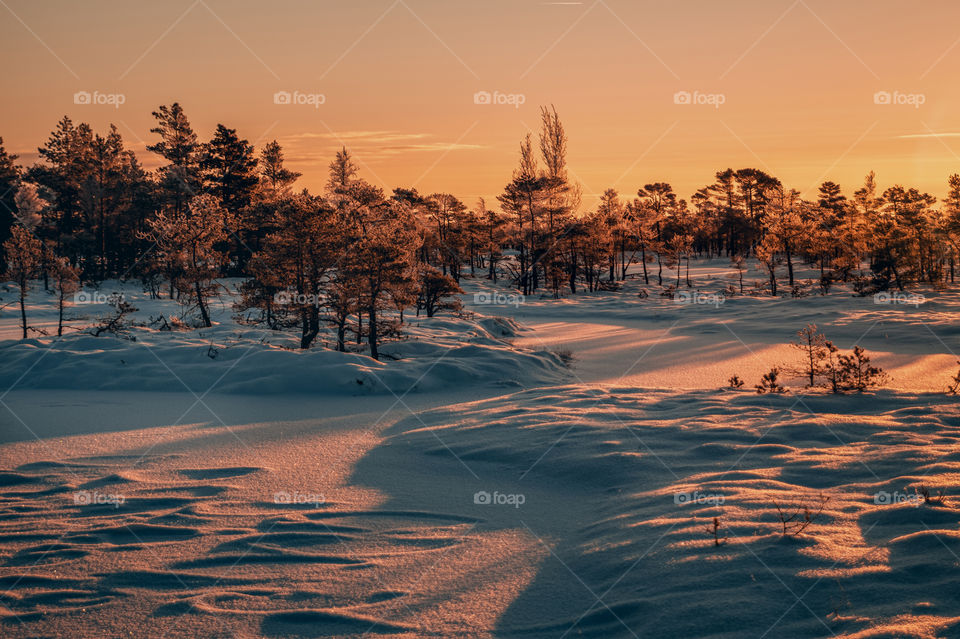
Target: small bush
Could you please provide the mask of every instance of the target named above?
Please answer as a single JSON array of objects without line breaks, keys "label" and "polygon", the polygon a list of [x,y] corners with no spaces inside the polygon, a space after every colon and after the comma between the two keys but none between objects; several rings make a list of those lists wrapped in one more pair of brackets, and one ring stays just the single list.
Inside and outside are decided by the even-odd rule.
[{"label": "small bush", "polygon": [[136,338],[129,334],[130,322],[129,315],[139,310],[121,298],[122,297],[118,297],[112,301],[114,306],[114,313],[101,319],[97,326],[91,328],[90,333],[94,336],[98,337],[104,334],[110,334],[120,338],[136,341]]},{"label": "small bush", "polygon": [[[951,383],[947,389],[947,395],[957,395],[960,390],[960,370],[951,378]],[[960,365],[960,360],[956,363]]]},{"label": "small bush", "polygon": [[755,388],[758,394],[775,393],[785,393],[786,389],[779,383],[778,378],[781,370],[777,367],[774,367],[761,378],[761,383],[755,386]]},{"label": "small bush", "polygon": [[938,489],[936,495],[932,493],[930,488],[924,485],[922,485],[915,489],[916,494],[922,497],[924,504],[935,506],[947,506],[945,491],[942,489]]},{"label": "small bush", "polygon": [[735,389],[739,389],[744,386],[744,382],[738,375],[734,375],[728,379],[728,384],[730,388]]},{"label": "small bush", "polygon": [[815,510],[811,510],[806,501],[802,501],[794,507],[786,505],[782,505],[775,500],[771,500],[778,513],[778,520],[781,526],[782,536],[798,536],[820,516],[829,498],[820,493],[816,501]]},{"label": "small bush", "polygon": [[727,542],[727,536],[720,537],[719,532],[720,526],[720,521],[718,517],[714,517],[711,524],[707,529],[707,531],[713,538],[715,546],[719,547],[719,546]]},{"label": "small bush", "polygon": [[886,373],[880,368],[871,365],[869,357],[865,354],[865,350],[859,346],[855,346],[851,355],[838,355],[837,362],[839,370],[839,386],[841,390],[853,390],[861,392],[871,388],[880,386],[887,378]]},{"label": "small bush", "polygon": [[566,348],[558,348],[553,351],[561,360],[565,366],[570,367],[575,358],[572,351]]}]

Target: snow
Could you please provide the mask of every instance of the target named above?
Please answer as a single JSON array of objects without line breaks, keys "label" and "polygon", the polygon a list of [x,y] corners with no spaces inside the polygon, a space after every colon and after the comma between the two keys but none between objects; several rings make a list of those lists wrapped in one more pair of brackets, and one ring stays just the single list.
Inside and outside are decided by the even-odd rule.
[{"label": "snow", "polygon": [[[955,587],[960,561],[960,409],[943,390],[958,366],[957,292],[925,290],[922,305],[877,303],[842,286],[803,297],[726,296],[720,304],[684,304],[664,297],[633,274],[621,291],[486,304],[476,293],[515,294],[481,280],[465,280],[467,315],[410,319],[410,338],[383,346],[393,357],[378,363],[361,353],[295,350],[295,337],[235,324],[227,307],[217,310],[215,328],[173,332],[134,328],[135,341],[81,334],[15,341],[15,316],[4,310],[1,368],[0,425],[0,624],[3,636],[303,637],[307,636],[634,637],[952,637],[960,634],[960,608]],[[722,388],[733,373],[752,386],[769,367],[798,361],[788,342],[812,321],[844,350],[860,343],[891,376],[883,390],[835,396],[791,381],[786,395],[765,395]],[[734,281],[720,260],[693,267],[694,289],[714,295]],[[806,505],[816,516],[800,534],[783,534],[776,507],[790,514]],[[174,306],[137,299],[142,316],[177,313]],[[30,310],[39,323],[50,320],[50,302],[37,293]],[[572,367],[562,365],[560,351],[570,351]],[[718,517],[718,546],[708,529]]]},{"label": "snow", "polygon": [[[134,285],[112,282],[97,291],[89,291],[88,298],[101,303],[70,307],[68,329],[61,338],[47,336],[18,340],[17,316],[8,313],[0,333],[9,339],[0,342],[0,387],[114,390],[174,391],[273,394],[360,394],[426,391],[478,383],[516,388],[561,381],[567,372],[558,355],[545,350],[512,348],[505,340],[523,329],[507,318],[485,316],[470,318],[440,317],[408,318],[404,340],[384,343],[380,362],[361,352],[338,352],[332,348],[330,331],[317,347],[302,352],[294,331],[272,331],[238,323],[231,308],[232,298],[226,295],[213,313],[214,327],[189,331],[159,330],[153,320],[160,317],[177,318],[178,306],[168,299],[152,300]],[[97,318],[110,314],[109,296],[120,295],[136,308],[126,340],[107,334],[95,337],[89,333]],[[28,324],[56,332],[56,300],[39,290],[28,310]]]}]

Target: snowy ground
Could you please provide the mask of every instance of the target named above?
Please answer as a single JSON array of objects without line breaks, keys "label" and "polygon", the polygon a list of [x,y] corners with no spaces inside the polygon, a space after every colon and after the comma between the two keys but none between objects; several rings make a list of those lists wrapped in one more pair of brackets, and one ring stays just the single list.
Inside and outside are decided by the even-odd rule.
[{"label": "snowy ground", "polygon": [[[879,304],[841,289],[801,298],[731,297],[714,304],[683,304],[659,296],[659,288],[631,280],[622,291],[554,299],[497,297],[483,280],[464,284],[473,319],[420,321],[411,340],[390,345],[400,359],[377,364],[357,353],[343,363],[252,339],[227,322],[206,334],[141,332],[136,343],[83,336],[0,346],[0,407],[0,632],[13,637],[316,637],[321,636],[598,637],[960,637],[960,507],[960,410],[942,391],[956,370],[958,293],[925,291],[923,304]],[[772,366],[797,360],[787,341],[811,320],[844,350],[859,342],[891,374],[887,389],[859,396],[831,396],[794,385],[779,397],[720,389],[732,373],[753,384]],[[730,283],[723,262],[695,267],[696,289],[712,295]],[[800,535],[783,535],[776,510],[817,509],[824,509]],[[946,505],[921,502],[915,490],[946,491]],[[559,365],[558,349],[573,353],[572,369]],[[362,373],[372,382],[337,386]],[[8,311],[0,320],[9,332],[14,320]],[[717,516],[719,545],[708,530]],[[429,368],[442,355],[450,369]],[[422,376],[412,393],[401,386]],[[136,365],[119,369],[116,357]]]}]

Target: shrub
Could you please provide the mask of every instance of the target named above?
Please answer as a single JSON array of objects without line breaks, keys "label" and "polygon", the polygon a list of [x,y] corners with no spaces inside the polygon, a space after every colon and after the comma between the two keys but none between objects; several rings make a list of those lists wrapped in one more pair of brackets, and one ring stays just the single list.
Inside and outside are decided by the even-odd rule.
[{"label": "shrub", "polygon": [[806,501],[802,501],[794,507],[782,505],[775,500],[771,500],[778,513],[778,520],[781,526],[782,535],[798,536],[820,516],[829,498],[820,493],[818,496],[815,510],[811,510]]},{"label": "shrub", "polygon": [[[960,370],[951,378],[951,383],[947,389],[947,395],[957,395],[960,390]],[[960,360],[956,363],[960,365]]]},{"label": "shrub", "polygon": [[886,374],[881,368],[870,365],[870,359],[861,346],[855,346],[852,353],[848,355],[838,355],[837,362],[839,370],[840,389],[845,390],[854,390],[861,392],[871,388],[880,386],[887,378]]},{"label": "shrub", "polygon": [[720,522],[718,517],[714,517],[711,524],[707,527],[707,532],[712,535],[714,542],[715,546],[719,546],[727,542],[727,536],[721,537],[719,536]]},{"label": "shrub", "polygon": [[735,389],[739,389],[744,386],[744,382],[738,375],[734,375],[728,379],[728,384],[730,388]]},{"label": "shrub", "polygon": [[761,378],[761,383],[755,386],[755,388],[758,394],[775,393],[783,393],[787,390],[779,383],[778,378],[781,370],[777,367],[774,367]]}]

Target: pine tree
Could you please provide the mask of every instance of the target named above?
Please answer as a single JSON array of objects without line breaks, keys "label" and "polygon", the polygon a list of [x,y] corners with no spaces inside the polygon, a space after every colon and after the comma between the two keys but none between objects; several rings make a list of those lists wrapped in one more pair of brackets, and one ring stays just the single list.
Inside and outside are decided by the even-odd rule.
[{"label": "pine tree", "polygon": [[[15,223],[16,206],[14,200],[21,171],[16,162],[19,156],[10,154],[4,148],[2,136],[0,139],[0,245],[10,237],[12,228]],[[6,268],[0,256],[0,271]]]},{"label": "pine tree", "polygon": [[57,336],[62,336],[63,332],[64,312],[67,299],[79,290],[79,270],[72,266],[67,258],[55,256],[51,260],[50,270],[58,302],[58,319]]},{"label": "pine tree", "polygon": [[212,326],[207,300],[217,294],[219,288],[215,281],[226,261],[226,255],[218,248],[228,236],[224,223],[226,214],[214,197],[204,194],[193,198],[184,216],[177,216],[174,211],[162,211],[149,224],[151,238],[156,242],[160,255],[172,266],[177,286],[197,308],[203,327]]},{"label": "pine tree", "polygon": [[827,341],[824,335],[818,332],[816,324],[809,324],[804,328],[797,332],[798,340],[789,344],[794,348],[802,352],[803,358],[802,368],[798,372],[808,380],[807,388],[815,386],[817,378],[823,373],[824,361],[828,357]]},{"label": "pine tree", "polygon": [[21,319],[22,338],[26,339],[28,335],[28,328],[25,303],[29,290],[30,281],[38,275],[41,263],[42,243],[22,224],[17,224],[11,230],[11,235],[3,244],[5,259],[7,266],[4,276],[5,280],[13,281],[18,288]]},{"label": "pine tree", "polygon": [[180,104],[175,102],[169,106],[162,105],[152,114],[159,124],[150,131],[160,136],[160,141],[145,148],[149,151],[160,155],[167,163],[158,169],[161,186],[166,196],[165,204],[172,209],[173,215],[177,217],[184,215],[191,198],[199,192],[201,183],[200,174],[200,157],[201,145]]}]

